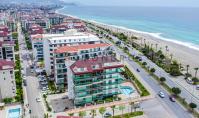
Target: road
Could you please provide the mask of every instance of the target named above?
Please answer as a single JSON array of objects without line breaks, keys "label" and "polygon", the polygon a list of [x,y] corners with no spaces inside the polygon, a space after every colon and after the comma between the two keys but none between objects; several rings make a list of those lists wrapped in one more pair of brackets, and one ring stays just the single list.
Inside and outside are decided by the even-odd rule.
[{"label": "road", "polygon": [[[28,118],[43,118],[44,116],[44,106],[42,102],[38,102],[37,103],[36,98],[39,97],[41,98],[41,94],[39,89],[39,85],[38,81],[36,77],[31,75],[29,61],[31,61],[30,58],[27,58],[27,54],[28,56],[32,53],[26,48],[26,44],[22,33],[21,30],[20,24],[18,24],[19,48],[21,62],[21,66],[23,69],[23,74],[25,75],[23,79],[26,79],[27,85],[28,86],[23,86],[25,93],[26,96],[24,102],[25,100],[25,105],[28,104],[29,104],[28,111],[27,109],[26,116]],[[28,112],[30,109],[31,113],[29,114]]]},{"label": "road", "polygon": [[[123,62],[124,61],[126,61],[132,70],[133,68],[134,72],[136,72],[135,70],[138,69],[140,70],[139,74],[138,72],[135,74],[138,74],[140,77],[141,78],[147,83],[154,92],[155,93],[159,93],[157,92],[162,91],[164,92],[166,97],[164,98],[160,98],[156,95],[155,99],[161,103],[164,107],[165,108],[170,112],[171,110],[173,113],[178,118],[191,118],[192,116],[191,114],[178,103],[174,103],[169,100],[169,94],[159,85],[160,84],[156,82],[151,75],[147,72],[138,64],[132,60],[131,60],[128,58],[124,58]],[[128,57],[128,55],[123,52],[123,51],[113,44],[113,47],[116,52],[121,56],[122,55],[126,57]],[[106,40],[106,42],[111,43],[110,41]],[[135,52],[131,52],[129,53],[133,53]]]}]

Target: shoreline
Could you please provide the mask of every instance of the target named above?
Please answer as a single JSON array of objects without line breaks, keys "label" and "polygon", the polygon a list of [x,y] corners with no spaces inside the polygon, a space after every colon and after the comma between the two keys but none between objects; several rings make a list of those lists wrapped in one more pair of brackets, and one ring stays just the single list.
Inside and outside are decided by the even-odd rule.
[{"label": "shoreline", "polygon": [[[80,19],[84,21],[89,22],[94,24],[111,30],[115,32],[120,32],[125,34],[129,36],[135,36],[139,38],[146,39],[146,42],[150,44],[154,44],[153,47],[156,44],[158,44],[158,49],[162,48],[162,50],[165,54],[166,53],[165,48],[165,46],[168,46],[169,52],[169,54],[173,54],[173,58],[179,62],[180,62],[185,69],[186,65],[190,65],[190,69],[189,69],[192,75],[194,75],[194,68],[199,67],[199,61],[196,60],[199,59],[199,46],[197,47],[192,44],[185,42],[178,41],[174,39],[168,39],[160,36],[161,33],[152,33],[140,31],[133,29],[128,28],[121,26],[111,25],[99,22],[92,20],[88,20],[80,18],[79,17],[64,13],[60,13],[59,11],[61,9],[59,9],[55,11],[57,12],[56,13],[72,17]],[[137,43],[144,43],[140,40],[138,40]],[[168,54],[167,56],[169,56]]]}]

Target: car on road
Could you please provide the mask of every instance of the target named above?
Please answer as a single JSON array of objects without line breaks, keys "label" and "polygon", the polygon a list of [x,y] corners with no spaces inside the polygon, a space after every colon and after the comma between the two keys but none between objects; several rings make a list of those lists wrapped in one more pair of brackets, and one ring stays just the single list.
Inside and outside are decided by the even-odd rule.
[{"label": "car on road", "polygon": [[174,97],[173,96],[169,96],[170,101],[175,102],[176,101]]},{"label": "car on road", "polygon": [[112,116],[112,114],[108,112],[103,115],[105,116],[103,117],[108,118]]},{"label": "car on road", "polygon": [[157,94],[162,98],[166,97],[165,96],[165,94],[161,91]]},{"label": "car on road", "polygon": [[27,86],[27,82],[26,79],[23,79],[23,82],[24,86]]},{"label": "car on road", "polygon": [[192,84],[194,83],[191,78],[188,78],[186,79],[187,83]]},{"label": "car on road", "polygon": [[37,103],[38,102],[41,102],[41,99],[40,98],[36,98]]},{"label": "car on road", "polygon": [[199,85],[196,85],[196,90],[199,90]]},{"label": "car on road", "polygon": [[141,72],[139,71],[141,70],[137,69],[136,68],[137,72]]}]

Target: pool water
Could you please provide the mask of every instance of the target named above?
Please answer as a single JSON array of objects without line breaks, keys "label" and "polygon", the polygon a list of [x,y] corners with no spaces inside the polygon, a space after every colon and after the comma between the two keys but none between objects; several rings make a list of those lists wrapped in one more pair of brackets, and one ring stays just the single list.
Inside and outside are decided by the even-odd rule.
[{"label": "pool water", "polygon": [[127,86],[121,86],[120,88],[122,93],[126,95],[129,95],[133,93],[134,91],[131,87]]},{"label": "pool water", "polygon": [[20,108],[15,108],[17,109],[10,109],[8,112],[8,118],[20,118]]}]

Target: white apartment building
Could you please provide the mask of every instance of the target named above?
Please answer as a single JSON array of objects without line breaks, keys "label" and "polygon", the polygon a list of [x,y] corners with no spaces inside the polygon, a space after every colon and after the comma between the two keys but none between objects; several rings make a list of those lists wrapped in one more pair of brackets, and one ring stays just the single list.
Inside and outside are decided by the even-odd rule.
[{"label": "white apartment building", "polygon": [[98,37],[94,35],[89,33],[81,32],[82,33],[75,31],[77,30],[72,29],[67,31],[63,34],[43,34],[43,43],[44,59],[45,69],[48,75],[54,75],[54,62],[53,58],[55,55],[54,53],[57,48],[64,46],[69,46],[74,45],[72,46],[83,44],[96,44],[101,42],[99,38]]},{"label": "white apartment building", "polygon": [[0,59],[0,101],[5,98],[11,98],[16,96],[16,86],[15,82],[14,69],[14,62],[9,60]]},{"label": "white apartment building", "polygon": [[0,41],[0,59],[8,59],[13,61],[14,59],[15,61],[14,50],[14,45],[15,45],[13,41]]},{"label": "white apartment building", "polygon": [[36,35],[31,35],[31,42],[33,50],[33,56],[34,60],[38,61],[42,61],[43,59],[43,55],[44,57],[43,52],[43,35],[41,34],[34,34]]}]

